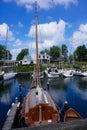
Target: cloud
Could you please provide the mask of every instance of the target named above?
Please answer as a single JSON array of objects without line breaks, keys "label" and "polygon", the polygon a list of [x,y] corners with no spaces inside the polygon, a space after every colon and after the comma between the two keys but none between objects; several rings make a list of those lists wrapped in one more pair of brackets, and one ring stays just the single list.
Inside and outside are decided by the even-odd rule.
[{"label": "cloud", "polygon": [[23,27],[23,25],[19,20],[18,25],[18,27]]},{"label": "cloud", "polygon": [[27,4],[26,3],[25,7],[27,11],[28,12],[29,12],[33,9],[31,5]]},{"label": "cloud", "polygon": [[81,24],[78,29],[74,32],[71,38],[71,43],[73,48],[75,49],[76,47],[84,44],[87,45],[87,23],[85,24]]},{"label": "cloud", "polygon": [[[1,25],[0,23],[0,41],[5,40],[6,40],[6,37],[8,41],[13,41],[14,39],[12,31],[10,31],[9,27],[6,23],[2,23]],[[7,32],[7,30],[8,30],[8,31]]]},{"label": "cloud", "polygon": [[[61,5],[65,7],[63,8],[66,8],[71,4],[77,5],[78,4],[78,0],[38,0],[38,6],[43,9],[49,9],[56,5]],[[28,11],[32,9],[33,8],[33,4],[34,4],[36,0],[2,0],[5,2],[16,2],[16,4],[21,6],[25,6],[25,7]]]},{"label": "cloud", "polygon": [[12,58],[12,59],[16,59],[17,55],[21,52],[22,48],[19,48],[15,49],[11,49],[10,51],[13,57]]},{"label": "cloud", "polygon": [[[39,42],[40,46],[39,44],[40,48],[52,47],[50,46],[57,45],[59,41],[60,42],[61,42],[65,40],[64,36],[65,30],[67,23],[64,21],[60,19],[59,22],[54,22],[56,21],[52,22],[43,24],[39,24],[38,31]],[[34,25],[32,26],[31,27],[28,34],[29,37],[35,38],[35,26]]]},{"label": "cloud", "polygon": [[16,39],[15,44],[14,42],[14,46],[18,47],[18,46],[22,45],[22,41],[20,39]]},{"label": "cloud", "polygon": [[63,5],[65,8],[69,8],[67,7],[71,4],[77,5],[78,4],[78,0],[53,0],[56,5]]}]

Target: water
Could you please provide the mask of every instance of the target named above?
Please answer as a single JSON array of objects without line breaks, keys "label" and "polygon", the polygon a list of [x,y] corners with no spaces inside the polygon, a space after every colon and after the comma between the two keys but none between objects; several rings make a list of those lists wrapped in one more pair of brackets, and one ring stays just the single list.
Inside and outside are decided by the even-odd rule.
[{"label": "water", "polygon": [[[65,100],[67,100],[69,105],[69,107],[73,107],[83,118],[87,118],[87,79],[86,77],[82,78],[75,77],[71,79],[67,78],[63,79],[60,79],[60,78],[56,80],[49,80],[50,85],[49,90],[50,93],[55,100],[56,103],[60,108],[61,109]],[[17,96],[19,100],[20,97],[19,90],[19,84],[23,85],[22,86],[22,97],[24,97],[25,96],[27,91],[29,90],[32,85],[32,80],[27,77],[18,77],[15,79],[13,79],[0,83],[0,129],[1,129],[7,117],[7,112],[11,107],[11,105],[14,101],[15,103],[15,99]],[[48,80],[46,77],[43,81],[42,79],[42,87],[47,88],[47,84]]]}]

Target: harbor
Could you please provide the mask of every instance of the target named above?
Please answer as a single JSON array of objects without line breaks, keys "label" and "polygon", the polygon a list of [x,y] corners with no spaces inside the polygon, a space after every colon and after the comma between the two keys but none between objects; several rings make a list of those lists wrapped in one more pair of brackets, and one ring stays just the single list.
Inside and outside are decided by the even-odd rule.
[{"label": "harbor", "polygon": [[31,129],[34,130],[36,129],[41,130],[77,130],[77,128],[80,130],[84,130],[82,129],[86,130],[87,128],[87,119],[83,119],[75,121],[68,122],[64,123],[58,122],[60,123],[52,124],[45,125],[34,127],[29,127],[19,128],[15,128],[13,129],[13,125],[18,122],[16,120],[15,118],[17,117],[15,115],[17,111],[18,107],[18,103],[15,103],[12,107],[10,111],[9,115],[4,125],[2,130],[31,130]]},{"label": "harbor", "polygon": [[[1,13],[4,13],[1,15],[0,34],[0,96],[0,129],[3,130],[49,130],[78,130],[87,130],[87,24],[85,12],[86,7],[84,3],[80,0],[66,1],[66,0],[59,2],[59,0],[43,1],[38,2],[37,0],[33,1],[24,1],[22,0],[18,1],[6,0],[2,0],[0,4],[1,6]],[[82,8],[84,4],[84,8]],[[81,12],[78,11],[81,10]]]},{"label": "harbor", "polygon": [[[62,109],[64,101],[66,101],[67,99],[69,107],[71,107],[73,108],[83,117],[82,122],[86,122],[85,121],[87,117],[87,112],[86,114],[87,106],[86,92],[87,88],[87,79],[86,77],[82,77],[66,78],[59,78],[50,80],[47,77],[41,80],[42,86],[43,88],[47,89],[47,84],[49,80],[49,90],[49,91],[52,96],[54,99],[57,105]],[[1,117],[0,122],[0,128],[2,128],[8,116],[7,117],[8,110],[12,108],[12,103],[15,103],[15,98],[18,97],[18,102],[20,102],[20,90],[19,86],[21,83],[22,89],[22,98],[24,98],[28,90],[31,88],[32,84],[32,79],[30,79],[30,76],[22,77],[24,76],[18,76],[13,79],[8,80],[1,83],[0,84],[0,117]],[[56,125],[54,125],[53,124],[54,130]],[[43,127],[40,126],[38,129]],[[26,128],[20,128],[23,129],[28,129]],[[48,127],[47,125],[48,129],[50,126]],[[32,128],[27,128],[30,129]],[[59,126],[59,123],[58,124]],[[63,126],[63,123],[62,124]]]}]

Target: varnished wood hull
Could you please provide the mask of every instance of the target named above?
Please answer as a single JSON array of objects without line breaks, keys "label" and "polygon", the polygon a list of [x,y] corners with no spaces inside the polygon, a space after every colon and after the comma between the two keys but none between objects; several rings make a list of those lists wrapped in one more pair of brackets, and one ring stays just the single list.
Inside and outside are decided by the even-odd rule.
[{"label": "varnished wood hull", "polygon": [[[26,96],[24,100],[22,105],[22,109],[21,114],[22,114],[21,118],[25,118],[25,122],[29,127],[29,125],[32,126],[42,125],[50,123],[57,123],[60,119],[59,111],[56,106],[53,99],[52,98],[48,92],[41,88],[39,88],[38,92],[36,88],[32,88],[28,94]],[[40,96],[42,97],[38,97],[38,95]],[[38,94],[40,93],[41,95]],[[41,99],[38,99],[39,98]]]},{"label": "varnished wood hull", "polygon": [[78,120],[83,118],[79,115],[80,114],[73,109],[74,108],[69,108],[66,112],[64,118],[64,122],[75,120]]}]

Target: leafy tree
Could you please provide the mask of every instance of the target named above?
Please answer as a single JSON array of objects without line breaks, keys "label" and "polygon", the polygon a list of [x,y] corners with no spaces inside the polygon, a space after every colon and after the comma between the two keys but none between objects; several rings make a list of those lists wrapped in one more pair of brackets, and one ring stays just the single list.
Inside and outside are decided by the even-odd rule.
[{"label": "leafy tree", "polygon": [[9,50],[6,50],[6,55],[5,59],[7,59],[11,60],[12,59],[12,55]]},{"label": "leafy tree", "polygon": [[24,48],[26,49],[22,49],[21,51],[17,56],[16,60],[22,60],[24,56],[29,54],[29,53],[28,49]]},{"label": "leafy tree", "polygon": [[0,45],[0,60],[4,59],[5,57],[5,55],[4,55],[6,51],[5,48],[5,46]]},{"label": "leafy tree", "polygon": [[73,54],[71,55],[70,53],[69,58],[69,62],[70,64],[74,64],[74,59]]},{"label": "leafy tree", "polygon": [[74,53],[74,57],[76,61],[87,61],[87,50],[85,46],[86,45],[81,45],[83,46],[78,46]]},{"label": "leafy tree", "polygon": [[62,57],[64,62],[66,62],[68,58],[68,50],[66,45],[64,43],[61,48],[62,53],[61,51]]},{"label": "leafy tree", "polygon": [[59,58],[60,52],[60,48],[58,46],[54,46],[50,48],[50,55],[52,60],[57,60]]},{"label": "leafy tree", "polygon": [[0,60],[11,59],[12,59],[12,55],[9,50],[6,50],[6,47],[2,45],[0,45]]},{"label": "leafy tree", "polygon": [[46,49],[44,50],[43,50],[39,53],[44,54],[46,53],[49,54],[50,52],[50,51]]}]

